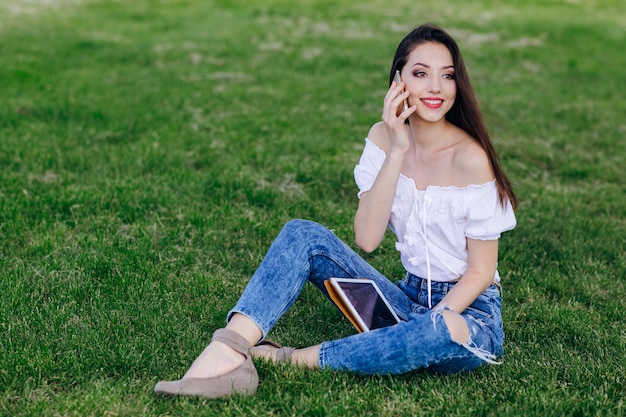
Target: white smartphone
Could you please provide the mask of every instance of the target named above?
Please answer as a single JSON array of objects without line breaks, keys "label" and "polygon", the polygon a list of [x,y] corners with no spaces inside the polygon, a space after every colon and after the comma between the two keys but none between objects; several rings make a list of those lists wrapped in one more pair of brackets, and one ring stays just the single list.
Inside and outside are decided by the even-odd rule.
[{"label": "white smartphone", "polygon": [[[394,78],[394,80],[398,85],[402,82],[399,70],[396,70]],[[408,104],[407,100],[404,100],[403,107],[403,111],[406,111],[408,108]]]}]

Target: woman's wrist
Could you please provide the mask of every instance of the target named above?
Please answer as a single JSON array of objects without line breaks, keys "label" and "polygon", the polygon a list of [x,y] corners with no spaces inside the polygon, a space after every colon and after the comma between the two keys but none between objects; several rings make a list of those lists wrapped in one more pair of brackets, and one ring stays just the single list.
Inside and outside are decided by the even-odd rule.
[{"label": "woman's wrist", "polygon": [[401,146],[397,146],[391,145],[387,154],[387,155],[386,159],[394,161],[397,160],[402,161],[406,152],[408,150]]}]

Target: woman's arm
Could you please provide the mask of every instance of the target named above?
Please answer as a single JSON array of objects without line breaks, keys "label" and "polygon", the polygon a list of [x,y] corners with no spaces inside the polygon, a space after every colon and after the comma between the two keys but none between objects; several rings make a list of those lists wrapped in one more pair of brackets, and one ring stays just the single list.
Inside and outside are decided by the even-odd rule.
[{"label": "woman's arm", "polygon": [[489,287],[493,280],[496,272],[498,256],[498,240],[476,240],[467,238],[469,264],[467,269],[459,281],[448,293],[443,299],[440,304],[444,304],[457,313],[461,313],[483,292]]},{"label": "woman's arm", "polygon": [[393,153],[388,153],[384,162],[372,187],[369,191],[362,194],[359,203],[354,220],[354,225],[356,244],[366,252],[370,252],[377,248],[381,241],[387,228],[391,213],[391,209],[396,189],[404,155],[403,153]]},{"label": "woman's arm", "polygon": [[385,97],[382,118],[382,122],[373,126],[368,135],[369,139],[386,152],[386,158],[370,190],[362,194],[355,216],[354,224],[356,244],[366,252],[370,252],[377,248],[382,240],[388,224],[391,213],[391,209],[404,157],[410,145],[405,120],[415,111],[416,107],[412,106],[398,114],[399,107],[408,96],[408,92],[403,92],[404,83],[398,85],[393,82]]}]

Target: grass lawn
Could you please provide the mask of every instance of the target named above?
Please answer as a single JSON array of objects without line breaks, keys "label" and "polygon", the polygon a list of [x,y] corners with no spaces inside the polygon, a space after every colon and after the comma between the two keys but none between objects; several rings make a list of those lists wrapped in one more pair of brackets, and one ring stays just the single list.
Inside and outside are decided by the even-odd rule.
[{"label": "grass lawn", "polygon": [[[626,2],[619,0],[397,1],[262,0],[23,0],[0,1],[0,416],[21,416],[617,416],[626,415],[626,219],[626,75]],[[505,364],[481,368],[472,374],[443,377],[419,372],[393,377],[367,377],[258,363],[261,382],[257,396],[211,401],[189,398],[160,399],[151,394],[156,380],[179,378],[223,320],[283,224],[293,217],[317,220],[353,246],[352,218],[358,201],[352,175],[370,125],[379,120],[391,59],[398,41],[415,25],[425,21],[440,23],[458,39],[504,166],[521,200],[517,229],[502,236],[499,268],[504,282]],[[298,347],[351,334],[350,325],[314,289],[310,287],[272,333],[273,340]],[[380,248],[365,258],[393,279],[404,275],[390,232]]]}]

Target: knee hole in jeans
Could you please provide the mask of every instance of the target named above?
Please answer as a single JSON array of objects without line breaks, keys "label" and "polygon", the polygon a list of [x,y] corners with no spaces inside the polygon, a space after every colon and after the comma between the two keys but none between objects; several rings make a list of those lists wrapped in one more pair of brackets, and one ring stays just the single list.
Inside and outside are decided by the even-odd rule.
[{"label": "knee hole in jeans", "polygon": [[442,314],[452,340],[458,343],[463,344],[468,344],[470,336],[470,331],[468,326],[464,318],[459,314],[451,310],[443,310]]}]

